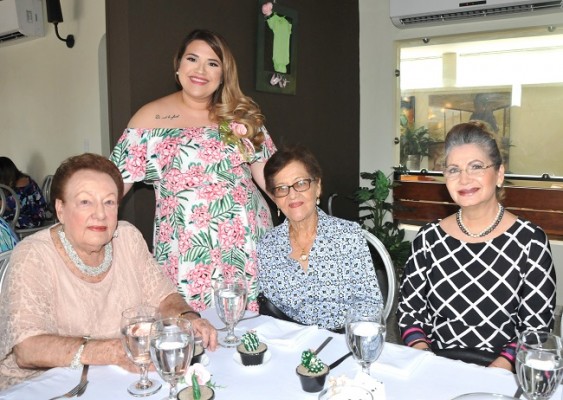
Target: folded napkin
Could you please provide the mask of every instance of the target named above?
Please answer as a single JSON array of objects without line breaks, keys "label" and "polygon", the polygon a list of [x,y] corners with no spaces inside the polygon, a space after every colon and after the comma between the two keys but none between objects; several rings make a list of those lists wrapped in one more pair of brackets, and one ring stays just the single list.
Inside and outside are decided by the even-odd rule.
[{"label": "folded napkin", "polygon": [[288,347],[295,347],[300,345],[300,343],[310,335],[315,334],[318,330],[318,326],[303,326],[290,322],[271,318],[269,321],[257,326],[254,328],[260,340],[268,344],[277,345],[282,345]]},{"label": "folded napkin", "polygon": [[326,391],[337,399],[343,399],[360,398],[363,400],[362,394],[358,393],[355,388],[359,387],[367,390],[371,393],[373,400],[386,400],[385,388],[383,383],[372,377],[366,374],[360,370],[352,380],[347,375],[341,375],[337,377],[333,376],[329,377]]},{"label": "folded napkin", "polygon": [[395,376],[406,378],[410,376],[414,371],[426,358],[436,356],[431,352],[424,351],[410,348],[406,346],[402,346],[389,343],[385,343],[383,351],[379,358],[372,366],[373,371],[379,372]]}]

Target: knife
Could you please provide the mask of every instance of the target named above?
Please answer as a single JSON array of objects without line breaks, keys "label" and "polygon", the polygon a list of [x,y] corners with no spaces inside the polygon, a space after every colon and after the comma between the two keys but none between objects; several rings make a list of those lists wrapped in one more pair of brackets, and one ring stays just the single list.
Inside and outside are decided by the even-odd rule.
[{"label": "knife", "polygon": [[352,355],[352,352],[348,352],[348,353],[338,359],[328,366],[329,370],[331,370],[341,364],[344,360]]},{"label": "knife", "polygon": [[329,337],[327,337],[319,347],[314,351],[313,352],[314,355],[318,355],[318,353],[334,338],[331,336]]}]

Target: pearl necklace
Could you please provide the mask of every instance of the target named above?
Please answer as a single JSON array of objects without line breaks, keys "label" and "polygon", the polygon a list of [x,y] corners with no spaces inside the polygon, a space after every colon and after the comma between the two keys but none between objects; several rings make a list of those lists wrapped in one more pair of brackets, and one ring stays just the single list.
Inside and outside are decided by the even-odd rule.
[{"label": "pearl necklace", "polygon": [[[304,262],[308,261],[309,255],[309,253],[305,251],[305,249],[298,241],[296,235],[295,230],[290,228],[290,237],[292,237],[296,245],[301,249],[301,253],[299,257],[300,261]],[[311,239],[315,233],[314,233],[310,235],[309,239]]]},{"label": "pearl necklace", "polygon": [[491,225],[490,225],[484,230],[477,234],[472,233],[467,229],[463,223],[462,218],[462,212],[461,207],[456,214],[456,220],[458,225],[460,229],[464,234],[473,238],[478,238],[483,237],[491,233],[499,224],[503,217],[504,212],[504,208],[499,202],[498,206],[499,208],[495,218]]},{"label": "pearl necklace", "polygon": [[111,265],[112,261],[112,246],[111,242],[105,245],[105,250],[104,259],[102,263],[97,267],[91,267],[85,264],[80,258],[76,252],[72,245],[66,238],[64,231],[61,228],[58,232],[59,238],[67,255],[78,269],[83,273],[89,276],[98,276],[104,273],[108,270]]}]

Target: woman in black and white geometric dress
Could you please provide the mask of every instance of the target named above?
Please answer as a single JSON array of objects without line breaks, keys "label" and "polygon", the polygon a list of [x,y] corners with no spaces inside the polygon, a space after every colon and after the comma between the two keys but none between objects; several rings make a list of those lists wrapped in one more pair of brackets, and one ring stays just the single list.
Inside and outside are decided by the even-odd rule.
[{"label": "woman in black and white geometric dress", "polygon": [[444,219],[432,222],[422,227],[412,243],[411,254],[406,264],[401,285],[398,311],[399,325],[403,342],[411,347],[443,353],[462,349],[489,360],[482,364],[513,370],[517,334],[528,328],[548,331],[553,325],[556,283],[555,272],[548,238],[540,227],[505,210],[500,203],[503,192],[504,168],[501,155],[493,135],[482,122],[472,122],[455,125],[446,136],[446,167],[444,175],[449,193],[460,208],[458,212]]}]

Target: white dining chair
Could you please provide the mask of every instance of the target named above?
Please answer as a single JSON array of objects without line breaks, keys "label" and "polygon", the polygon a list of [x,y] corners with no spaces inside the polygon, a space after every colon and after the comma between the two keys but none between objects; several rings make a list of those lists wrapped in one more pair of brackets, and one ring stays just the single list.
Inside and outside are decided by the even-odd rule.
[{"label": "white dining chair", "polygon": [[43,196],[46,202],[46,207],[48,211],[49,214],[48,219],[54,219],[54,208],[50,198],[52,181],[53,179],[53,175],[47,175],[44,180],[41,188]]},{"label": "white dining chair", "polygon": [[387,250],[381,241],[377,237],[367,230],[363,229],[363,233],[364,237],[370,246],[375,250],[376,250],[384,264],[387,280],[387,293],[383,311],[386,321],[392,310],[396,294],[396,276],[393,262]]},{"label": "white dining chair", "polygon": [[11,256],[12,250],[11,250],[0,253],[0,293],[1,293],[3,285],[5,275],[8,268],[10,256]]}]

